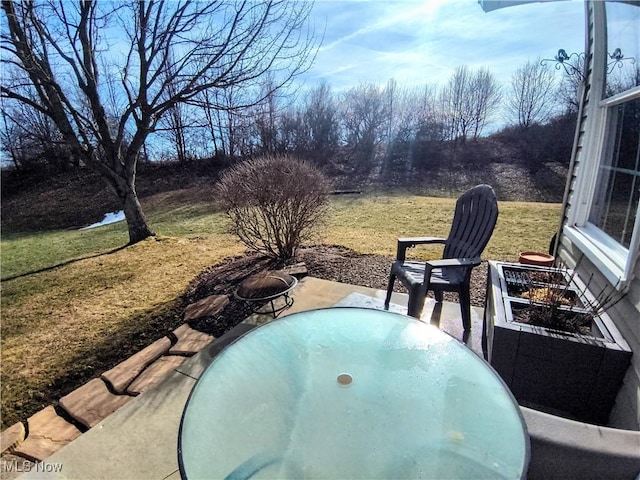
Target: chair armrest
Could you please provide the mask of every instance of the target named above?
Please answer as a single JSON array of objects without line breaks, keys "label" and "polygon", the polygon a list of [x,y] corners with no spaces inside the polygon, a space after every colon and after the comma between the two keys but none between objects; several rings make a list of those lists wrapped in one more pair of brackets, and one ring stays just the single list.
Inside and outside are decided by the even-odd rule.
[{"label": "chair armrest", "polygon": [[443,259],[433,260],[426,262],[432,268],[461,268],[474,267],[481,264],[481,257],[473,257],[471,258],[465,258]]},{"label": "chair armrest", "polygon": [[425,285],[429,285],[432,270],[435,268],[440,268],[444,269],[447,268],[453,269],[457,268],[470,270],[474,267],[481,264],[481,257],[472,257],[470,258],[464,258],[442,259],[429,261],[425,262],[424,283]]},{"label": "chair armrest", "polygon": [[397,252],[396,259],[400,261],[404,261],[406,257],[406,252],[407,248],[412,248],[417,245],[430,244],[444,244],[446,241],[446,239],[435,237],[406,237],[404,238],[398,238],[397,245]]}]

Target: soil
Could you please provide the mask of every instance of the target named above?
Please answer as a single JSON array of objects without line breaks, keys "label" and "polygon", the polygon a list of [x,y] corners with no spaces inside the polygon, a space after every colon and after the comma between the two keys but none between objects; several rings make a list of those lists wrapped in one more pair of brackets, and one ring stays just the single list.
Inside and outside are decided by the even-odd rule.
[{"label": "soil", "polygon": [[519,323],[529,324],[561,331],[569,333],[575,333],[583,335],[591,335],[592,319],[591,315],[584,313],[572,311],[563,311],[555,309],[552,314],[547,307],[535,306],[526,306],[528,307],[514,313],[514,320]]},{"label": "soil", "polygon": [[530,271],[518,272],[513,269],[505,269],[505,275],[509,274],[510,278],[507,278],[507,293],[511,296],[528,300],[528,304],[516,308],[516,304],[511,303],[514,322],[543,327],[570,333],[586,335],[591,334],[592,315],[583,311],[578,311],[573,308],[583,308],[584,306],[575,290],[569,287],[565,275],[557,271],[534,272]]},{"label": "soil", "polygon": [[582,306],[582,305],[575,291],[564,288],[557,288],[546,286],[539,287],[531,287],[516,296],[535,302],[557,305],[558,306],[563,305],[569,307]]}]

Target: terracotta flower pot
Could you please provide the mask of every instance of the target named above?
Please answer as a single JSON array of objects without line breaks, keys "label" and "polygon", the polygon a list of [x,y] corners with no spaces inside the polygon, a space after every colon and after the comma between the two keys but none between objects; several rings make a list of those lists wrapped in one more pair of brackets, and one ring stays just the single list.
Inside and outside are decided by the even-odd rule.
[{"label": "terracotta flower pot", "polygon": [[554,265],[555,257],[551,255],[543,253],[537,252],[521,252],[519,256],[519,263],[524,264],[542,266],[550,267]]}]

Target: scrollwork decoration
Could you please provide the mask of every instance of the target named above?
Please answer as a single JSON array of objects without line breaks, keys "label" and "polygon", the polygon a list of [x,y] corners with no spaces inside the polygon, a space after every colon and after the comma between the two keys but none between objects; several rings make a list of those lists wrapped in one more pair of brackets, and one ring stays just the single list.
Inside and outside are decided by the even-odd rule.
[{"label": "scrollwork decoration", "polygon": [[573,75],[578,76],[580,80],[584,80],[584,75],[583,70],[585,55],[584,53],[573,53],[569,54],[563,49],[559,49],[557,55],[552,59],[542,59],[540,64],[545,65],[549,62],[555,62],[555,67],[558,71],[562,67],[567,75]]},{"label": "scrollwork decoration", "polygon": [[[585,53],[573,53],[569,54],[563,49],[559,49],[557,55],[552,59],[544,59],[540,61],[543,66],[549,62],[554,62],[557,70],[561,68],[569,75],[574,75],[579,77],[582,82],[585,78],[583,69],[584,67]],[[616,66],[623,69],[624,62],[636,63],[636,59],[632,57],[625,57],[620,48],[616,48],[613,52],[607,55],[610,60],[607,63],[607,74],[611,74]]]},{"label": "scrollwork decoration", "polygon": [[623,61],[629,61],[633,65],[635,65],[636,61],[634,57],[629,57],[625,58],[620,48],[616,48],[613,53],[608,55],[611,61],[607,63],[607,72],[609,75],[613,71],[616,66],[619,68],[623,68]]}]

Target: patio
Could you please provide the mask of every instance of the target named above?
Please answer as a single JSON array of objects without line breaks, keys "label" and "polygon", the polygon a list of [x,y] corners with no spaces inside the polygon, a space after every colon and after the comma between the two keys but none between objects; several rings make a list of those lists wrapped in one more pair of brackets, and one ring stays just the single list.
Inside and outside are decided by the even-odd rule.
[{"label": "patio", "polygon": [[[3,478],[13,478],[24,472],[20,478],[135,479],[180,479],[177,451],[179,425],[186,401],[197,380],[216,354],[241,335],[270,320],[268,316],[255,314],[169,372],[158,384],[137,396],[63,448],[38,464],[32,463],[19,472],[3,472]],[[609,478],[634,478],[640,463],[640,434],[575,422],[521,407],[531,439],[532,455],[528,478],[600,478],[606,473]],[[280,316],[307,310],[335,306],[383,307],[385,291],[306,277],[300,281],[293,293],[294,304]],[[421,320],[439,325],[442,330],[462,341],[463,334],[459,305],[447,302],[438,304],[428,299]],[[474,307],[472,314],[472,332],[465,342],[480,358],[483,309]],[[394,293],[390,310],[405,313],[408,295]]]}]

